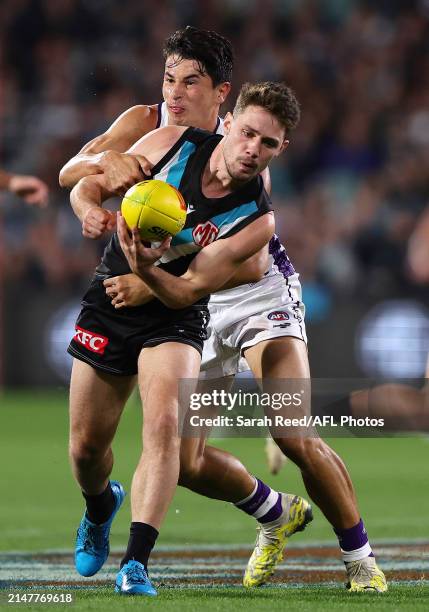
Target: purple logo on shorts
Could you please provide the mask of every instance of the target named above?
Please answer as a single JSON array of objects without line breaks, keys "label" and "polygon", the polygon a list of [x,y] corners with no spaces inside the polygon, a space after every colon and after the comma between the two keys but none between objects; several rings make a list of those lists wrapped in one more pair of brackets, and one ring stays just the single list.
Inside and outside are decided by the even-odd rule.
[{"label": "purple logo on shorts", "polygon": [[274,311],[268,314],[268,318],[269,320],[280,321],[284,321],[289,319],[289,316],[287,312],[283,311]]}]

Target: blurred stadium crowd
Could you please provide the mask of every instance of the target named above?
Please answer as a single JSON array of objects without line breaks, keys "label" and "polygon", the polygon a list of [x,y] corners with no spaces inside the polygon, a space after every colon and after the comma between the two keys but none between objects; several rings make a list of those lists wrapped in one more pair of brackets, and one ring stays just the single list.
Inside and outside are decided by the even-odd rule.
[{"label": "blurred stadium crowd", "polygon": [[24,283],[34,289],[60,286],[74,294],[81,291],[98,259],[102,245],[81,239],[81,227],[71,212],[67,193],[58,187],[58,170],[83,144],[106,129],[117,115],[134,104],[159,102],[163,68],[161,48],[166,35],[187,24],[218,31],[232,39],[236,53],[233,91],[224,110],[231,109],[239,85],[246,80],[286,80],[295,90],[302,107],[302,122],[292,137],[289,151],[272,167],[273,191],[278,231],[307,289],[349,297],[365,294],[378,298],[415,290],[405,265],[406,244],[418,217],[429,201],[429,0],[203,0],[1,0],[0,13],[0,166],[12,171],[38,174],[51,188],[50,207],[45,210],[31,210],[9,194],[1,195],[0,208],[4,220],[0,265],[8,283]]}]

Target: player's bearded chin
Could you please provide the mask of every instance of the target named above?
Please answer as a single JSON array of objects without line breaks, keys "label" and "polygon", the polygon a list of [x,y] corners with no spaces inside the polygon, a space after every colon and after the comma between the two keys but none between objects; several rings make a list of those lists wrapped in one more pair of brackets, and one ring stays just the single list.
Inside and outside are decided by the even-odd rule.
[{"label": "player's bearded chin", "polygon": [[[257,175],[260,170],[255,170],[255,172],[250,175],[243,176],[238,167],[239,163],[240,165],[240,160],[236,158],[231,164],[225,154],[224,156],[224,161],[226,169],[230,177],[235,181],[244,183],[249,181],[252,177]],[[237,166],[237,170],[234,170],[234,162]]]}]

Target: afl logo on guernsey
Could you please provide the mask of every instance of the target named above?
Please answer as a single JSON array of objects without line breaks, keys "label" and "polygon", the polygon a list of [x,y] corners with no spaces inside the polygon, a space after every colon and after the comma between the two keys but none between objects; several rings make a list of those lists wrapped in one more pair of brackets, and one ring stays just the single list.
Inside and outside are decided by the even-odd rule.
[{"label": "afl logo on guernsey", "polygon": [[280,321],[284,321],[289,319],[289,316],[287,312],[283,311],[274,311],[270,313],[267,316],[269,320]]},{"label": "afl logo on guernsey", "polygon": [[206,222],[198,225],[194,228],[192,233],[194,241],[198,246],[204,247],[206,246],[215,240],[219,232],[219,228],[214,224],[210,221]]}]

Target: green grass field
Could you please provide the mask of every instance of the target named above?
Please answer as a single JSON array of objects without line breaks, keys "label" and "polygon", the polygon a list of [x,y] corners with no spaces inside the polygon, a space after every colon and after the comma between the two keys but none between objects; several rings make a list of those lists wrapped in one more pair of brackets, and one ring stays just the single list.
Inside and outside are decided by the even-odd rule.
[{"label": "green grass field", "polygon": [[[21,551],[72,550],[74,533],[83,510],[82,498],[70,474],[67,455],[67,436],[68,424],[66,391],[59,390],[55,392],[7,393],[0,396],[2,499],[0,506],[0,552]],[[428,465],[429,443],[427,439],[415,437],[383,439],[337,439],[330,442],[343,457],[351,473],[358,495],[361,509],[371,540],[429,540],[429,520]],[[393,584],[387,596],[351,596],[339,585],[325,584],[265,587],[250,593],[237,586],[216,586],[169,588],[167,584],[156,600],[144,601],[145,608],[151,609],[258,610],[265,606],[304,610],[365,610],[371,607],[380,610],[429,609],[428,581]],[[172,545],[185,548],[195,545],[242,545],[250,549],[254,539],[254,521],[227,503],[205,499],[185,490],[178,489],[159,539],[160,548]],[[290,462],[279,476],[270,476],[265,465],[262,440],[230,439],[214,442],[240,457],[251,472],[283,491],[306,494],[298,471]],[[131,400],[124,414],[114,446],[116,460],[114,476],[128,488],[139,453],[141,418],[137,400]],[[96,588],[76,589],[75,597],[79,609],[123,609],[142,605],[141,600],[118,598],[107,585]],[[314,521],[304,533],[296,536],[291,543],[300,545],[323,541],[334,543],[333,531],[316,508]],[[115,521],[111,540],[112,548],[119,551],[126,545],[129,525],[129,497]],[[46,605],[32,605],[30,609],[46,609]]]},{"label": "green grass field", "polygon": [[[164,589],[162,596],[152,599],[128,598],[112,596],[111,589],[101,588],[77,592],[71,610],[105,610],[126,611],[131,609],[156,610],[164,612],[175,612],[185,610],[219,612],[227,612],[232,611],[245,612],[277,609],[292,612],[313,612],[317,610],[333,610],[337,612],[401,612],[409,610],[427,611],[429,592],[426,586],[402,586],[392,585],[388,594],[379,595],[367,594],[349,594],[332,587],[280,588],[265,587],[250,592],[236,588],[192,589]],[[61,605],[31,604],[31,610],[68,610],[66,604]],[[0,609],[10,609],[12,605],[0,605]]]}]

